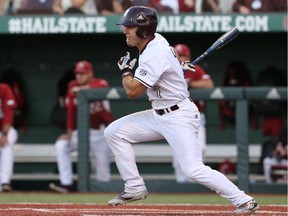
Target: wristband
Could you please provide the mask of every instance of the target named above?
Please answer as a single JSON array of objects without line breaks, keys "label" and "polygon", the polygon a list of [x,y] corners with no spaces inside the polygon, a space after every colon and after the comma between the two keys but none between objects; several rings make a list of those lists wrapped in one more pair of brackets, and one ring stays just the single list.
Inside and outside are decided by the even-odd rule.
[{"label": "wristband", "polygon": [[122,79],[127,76],[129,76],[133,77],[133,75],[131,71],[127,71],[122,74]]}]

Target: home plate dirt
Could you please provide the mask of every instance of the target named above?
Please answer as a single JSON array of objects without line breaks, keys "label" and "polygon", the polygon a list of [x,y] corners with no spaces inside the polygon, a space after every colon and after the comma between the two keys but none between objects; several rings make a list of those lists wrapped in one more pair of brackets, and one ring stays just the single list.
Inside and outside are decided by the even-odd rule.
[{"label": "home plate dirt", "polygon": [[[54,216],[58,215],[65,216],[94,216],[121,215],[130,216],[135,215],[144,216],[160,216],[169,215],[178,216],[185,215],[194,216],[203,215],[205,216],[238,215],[233,213],[235,207],[228,205],[160,205],[129,204],[122,206],[111,207],[107,205],[79,204],[0,204],[0,216]],[[260,204],[260,209],[251,215],[272,216],[287,216],[288,214],[286,205],[269,205],[261,206]]]}]

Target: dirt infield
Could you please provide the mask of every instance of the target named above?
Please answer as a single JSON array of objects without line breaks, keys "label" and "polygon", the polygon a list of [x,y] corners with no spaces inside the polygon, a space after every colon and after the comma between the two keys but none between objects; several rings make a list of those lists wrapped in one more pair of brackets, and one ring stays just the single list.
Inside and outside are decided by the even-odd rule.
[{"label": "dirt infield", "polygon": [[[235,215],[233,206],[227,205],[154,205],[132,204],[128,204],[123,206],[111,207],[106,205],[80,204],[0,204],[0,215],[3,216],[40,216],[53,216],[57,215],[66,216],[97,216],[118,215],[133,216],[131,215],[148,216],[153,216],[170,215],[177,216],[184,215],[195,216],[201,215],[208,216]],[[272,206],[265,205],[267,206],[260,206],[260,209],[256,212],[249,215],[274,216],[288,216],[287,206]]]}]

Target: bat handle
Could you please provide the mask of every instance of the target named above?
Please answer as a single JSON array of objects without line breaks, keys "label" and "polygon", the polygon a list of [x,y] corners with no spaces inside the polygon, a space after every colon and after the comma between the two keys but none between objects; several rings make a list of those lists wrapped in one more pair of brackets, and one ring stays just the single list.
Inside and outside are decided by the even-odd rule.
[{"label": "bat handle", "polygon": [[201,61],[202,60],[208,55],[206,51],[205,53],[204,53],[200,56],[196,58],[196,59],[191,62],[193,65],[194,65]]},{"label": "bat handle", "polygon": [[199,57],[190,63],[194,64],[193,65],[197,64],[201,59]]}]

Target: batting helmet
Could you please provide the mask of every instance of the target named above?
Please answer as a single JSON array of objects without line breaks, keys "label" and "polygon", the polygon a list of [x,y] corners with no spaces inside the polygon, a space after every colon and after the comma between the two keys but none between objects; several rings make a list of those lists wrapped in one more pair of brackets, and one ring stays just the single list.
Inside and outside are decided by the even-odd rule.
[{"label": "batting helmet", "polygon": [[158,22],[157,16],[155,10],[148,7],[142,6],[132,6],[126,10],[121,21],[117,24],[119,25],[128,26],[138,26],[139,28],[136,33],[137,36],[141,38],[145,38],[149,35],[153,35],[156,31],[157,26]]}]

